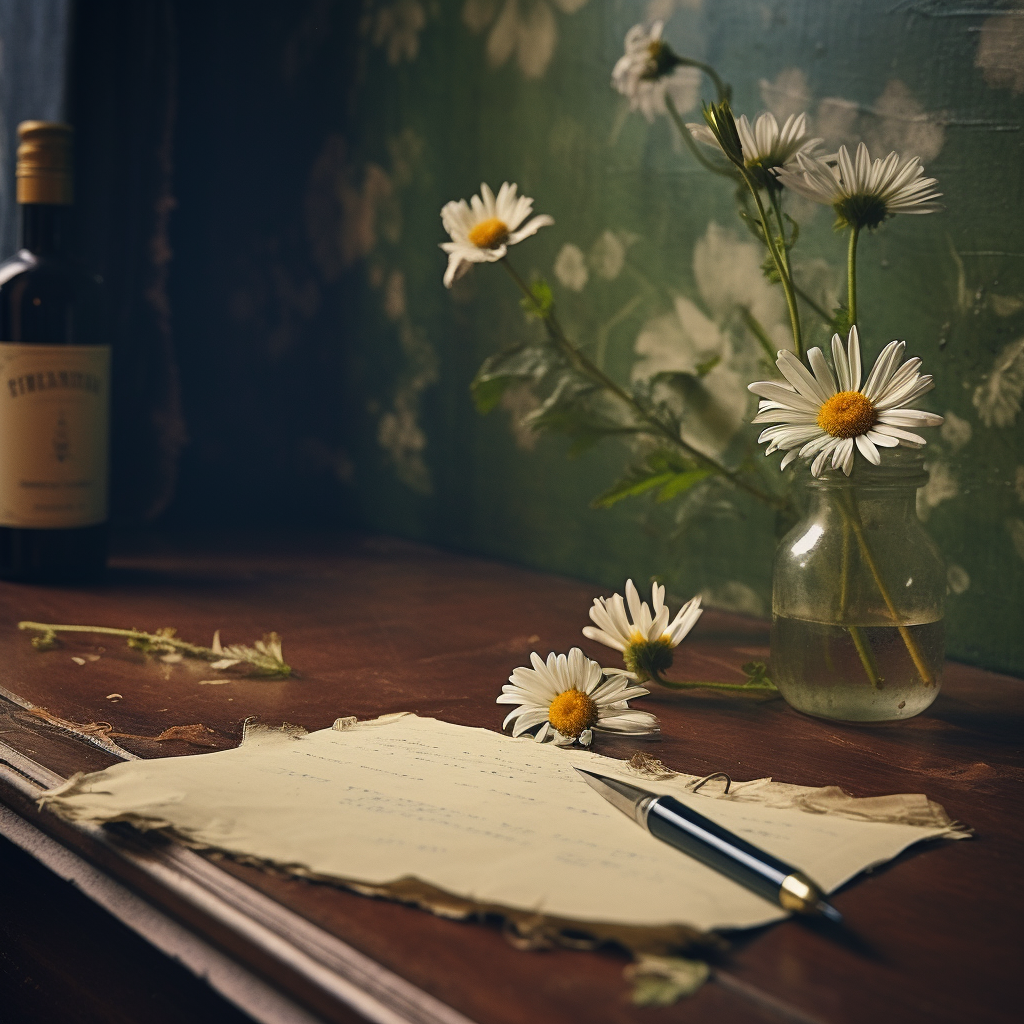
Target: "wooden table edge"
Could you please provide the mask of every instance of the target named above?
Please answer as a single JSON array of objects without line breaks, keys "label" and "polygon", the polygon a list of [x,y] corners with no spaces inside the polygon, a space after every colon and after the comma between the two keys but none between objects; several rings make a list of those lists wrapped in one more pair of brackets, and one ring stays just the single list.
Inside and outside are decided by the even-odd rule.
[{"label": "wooden table edge", "polygon": [[313,1024],[319,1022],[390,1024],[474,1024],[467,1017],[314,924],[261,893],[176,842],[139,836],[127,841],[103,828],[69,823],[38,807],[38,794],[65,780],[0,740],[0,834],[67,881],[164,954],[172,957],[261,1024]]}]

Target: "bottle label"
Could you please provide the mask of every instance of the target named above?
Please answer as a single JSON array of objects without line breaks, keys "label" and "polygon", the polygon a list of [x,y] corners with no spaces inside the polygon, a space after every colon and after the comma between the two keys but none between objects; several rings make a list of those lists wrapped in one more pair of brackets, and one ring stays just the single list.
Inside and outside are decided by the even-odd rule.
[{"label": "bottle label", "polygon": [[51,529],[84,527],[101,523],[107,519],[110,346],[82,346],[0,343],[0,526]]}]

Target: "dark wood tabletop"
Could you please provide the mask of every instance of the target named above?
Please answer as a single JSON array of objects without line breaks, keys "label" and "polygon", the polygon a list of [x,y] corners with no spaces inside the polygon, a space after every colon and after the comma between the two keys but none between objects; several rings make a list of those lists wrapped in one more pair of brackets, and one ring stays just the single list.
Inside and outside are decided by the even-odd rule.
[{"label": "dark wood tabletop", "polygon": [[[660,738],[599,738],[595,750],[619,758],[643,749],[674,769],[699,775],[724,770],[737,780],[765,777],[808,786],[838,785],[856,796],[921,791],[975,830],[975,838],[920,847],[845,887],[833,898],[858,940],[839,942],[793,920],[737,937],[713,961],[713,978],[696,996],[668,1008],[640,1008],[629,1003],[622,950],[516,949],[496,922],[450,921],[401,905],[223,860],[214,868],[338,939],[422,992],[479,1024],[670,1021],[963,1022],[1016,1021],[1024,888],[1021,879],[1023,682],[963,665],[948,664],[941,694],[929,710],[908,722],[861,727],[815,720],[792,711],[781,699],[656,690],[641,705],[662,719]],[[116,755],[60,729],[58,719],[143,757],[191,754],[237,745],[246,718],[320,730],[340,716],[409,711],[465,725],[499,729],[505,711],[493,702],[512,669],[539,653],[579,646],[606,665],[614,654],[581,637],[595,586],[390,539],[298,537],[156,544],[116,559],[106,582],[87,588],[0,584],[1,686],[19,699],[0,702],[0,741],[61,778],[115,763]],[[295,678],[199,685],[216,674],[199,663],[164,664],[111,638],[70,638],[54,651],[38,652],[15,624],[23,620],[155,628],[172,626],[183,638],[207,645],[218,628],[224,643],[250,642],[273,630],[281,634]],[[50,932],[56,961],[65,942],[78,950],[80,1003],[61,1020],[133,1020],[133,986],[160,973],[161,956],[143,943],[119,975],[102,951],[128,949],[129,939],[77,894]],[[741,664],[768,655],[768,623],[709,610],[679,650],[673,672],[679,678],[742,682]],[[74,969],[41,966],[47,941],[29,895],[18,886],[8,908],[23,924],[0,926],[0,982],[25,1015],[49,1003],[38,979]],[[146,1011],[147,1024],[175,1018],[187,1004],[192,1019],[245,1020],[231,1005],[189,1003],[193,975],[168,962],[174,997]],[[31,772],[21,766],[22,790],[0,782],[0,799],[59,843],[74,843],[53,816],[36,810],[23,793]],[[317,1020],[356,1020],[359,1012],[322,1003],[308,1008]],[[36,878],[22,851],[9,852],[5,870]],[[104,856],[83,840],[77,854],[102,864]],[[206,937],[231,952],[230,935]]]}]

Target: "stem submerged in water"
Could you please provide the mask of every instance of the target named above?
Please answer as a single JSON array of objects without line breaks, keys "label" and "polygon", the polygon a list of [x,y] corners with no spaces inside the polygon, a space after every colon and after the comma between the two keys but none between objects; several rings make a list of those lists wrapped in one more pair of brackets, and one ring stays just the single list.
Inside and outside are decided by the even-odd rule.
[{"label": "stem submerged in water", "polygon": [[924,684],[929,687],[935,685],[935,680],[914,638],[899,613],[884,581],[865,534],[854,490],[851,486],[842,500],[846,503],[846,509],[850,517],[850,524],[864,560],[870,571],[888,611]]},{"label": "stem submerged in water", "polygon": [[882,681],[868,642],[857,625],[844,625],[849,601],[850,567],[851,551],[850,546],[851,525],[848,511],[841,505],[843,520],[843,533],[842,556],[840,572],[840,597],[839,618],[850,635],[865,672],[873,689],[881,689]]}]

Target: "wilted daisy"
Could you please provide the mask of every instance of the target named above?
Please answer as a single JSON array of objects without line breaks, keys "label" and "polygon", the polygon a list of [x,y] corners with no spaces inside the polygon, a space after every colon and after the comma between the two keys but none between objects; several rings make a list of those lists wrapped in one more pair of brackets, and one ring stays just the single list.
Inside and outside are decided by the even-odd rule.
[{"label": "wilted daisy", "polygon": [[253,646],[239,644],[223,647],[220,640],[220,631],[216,630],[210,650],[212,654],[220,657],[210,665],[215,669],[225,669],[241,663],[247,663],[253,666],[254,675],[290,675],[290,668],[283,660],[283,650],[281,638],[276,632],[267,633],[262,640],[255,641]]},{"label": "wilted daisy", "polygon": [[766,455],[780,449],[788,451],[782,461],[782,470],[798,457],[815,457],[810,470],[815,477],[821,476],[830,457],[833,469],[841,468],[848,477],[853,467],[855,449],[876,466],[880,461],[879,447],[922,447],[926,439],[905,428],[941,425],[943,416],[905,407],[934,386],[933,377],[917,372],[922,362],[917,356],[902,363],[905,341],[892,341],[882,351],[861,388],[861,359],[858,330],[852,327],[845,351],[838,333],[832,337],[832,349],[838,385],[819,348],[811,348],[807,354],[813,375],[793,353],[781,350],[776,364],[788,382],[757,382],[749,385],[749,390],[762,398],[754,423],[775,423],[761,434],[758,442],[769,442]]},{"label": "wilted daisy", "polygon": [[566,746],[578,741],[583,746],[590,746],[594,730],[636,735],[657,733],[661,727],[655,715],[628,708],[627,700],[650,693],[620,672],[606,677],[600,664],[587,658],[579,648],[573,648],[568,655],[550,653],[545,663],[535,652],[530,655],[533,668],[518,667],[513,672],[496,703],[519,705],[504,719],[503,728],[514,722],[513,735],[517,737],[532,728],[540,726],[534,738],[539,742],[551,741],[560,746]]},{"label": "wilted daisy", "polygon": [[[745,115],[741,115],[735,122],[741,145],[744,165],[762,188],[776,183],[775,170],[783,168],[795,168],[797,153],[813,156],[822,143],[821,138],[808,138],[806,114],[789,115],[781,129],[773,113],[762,113],[752,127]],[[720,150],[721,144],[707,124],[686,124],[694,139]]]},{"label": "wilted daisy", "polygon": [[936,179],[924,177],[920,160],[916,156],[903,160],[894,151],[885,158],[872,161],[864,142],[857,145],[855,158],[851,159],[845,146],[840,146],[834,162],[800,153],[796,154],[796,168],[779,170],[778,178],[781,183],[804,197],[833,208],[837,216],[837,227],[875,228],[888,217],[897,214],[925,214],[938,211],[942,207],[935,201],[942,195],[935,190]]},{"label": "wilted daisy", "polygon": [[[673,664],[673,650],[687,635],[702,613],[700,596],[694,597],[682,607],[670,623],[669,610],[664,602],[665,588],[655,582],[652,587],[652,607],[641,600],[632,580],[628,580],[625,588],[626,600],[618,593],[609,598],[595,598],[589,614],[596,626],[583,627],[584,636],[622,652],[627,669],[641,682],[654,679]],[[632,619],[626,613],[626,602]]]},{"label": "wilted daisy", "polygon": [[698,98],[701,76],[699,69],[684,64],[681,60],[662,39],[663,22],[657,21],[648,28],[641,24],[633,26],[625,36],[625,53],[615,64],[612,74],[612,86],[629,99],[631,110],[640,110],[650,122],[657,115],[667,112],[665,98],[667,91],[678,111],[686,111],[693,107]]},{"label": "wilted daisy", "polygon": [[469,205],[465,200],[451,201],[442,208],[441,215],[443,226],[452,238],[451,242],[441,243],[440,247],[450,256],[444,279],[445,286],[450,288],[454,280],[468,270],[471,263],[499,261],[506,255],[508,247],[536,233],[541,227],[554,224],[554,219],[547,215],[539,215],[520,227],[532,211],[533,199],[517,195],[517,185],[504,182],[496,198],[486,183],[481,184],[480,196],[474,195]]}]

